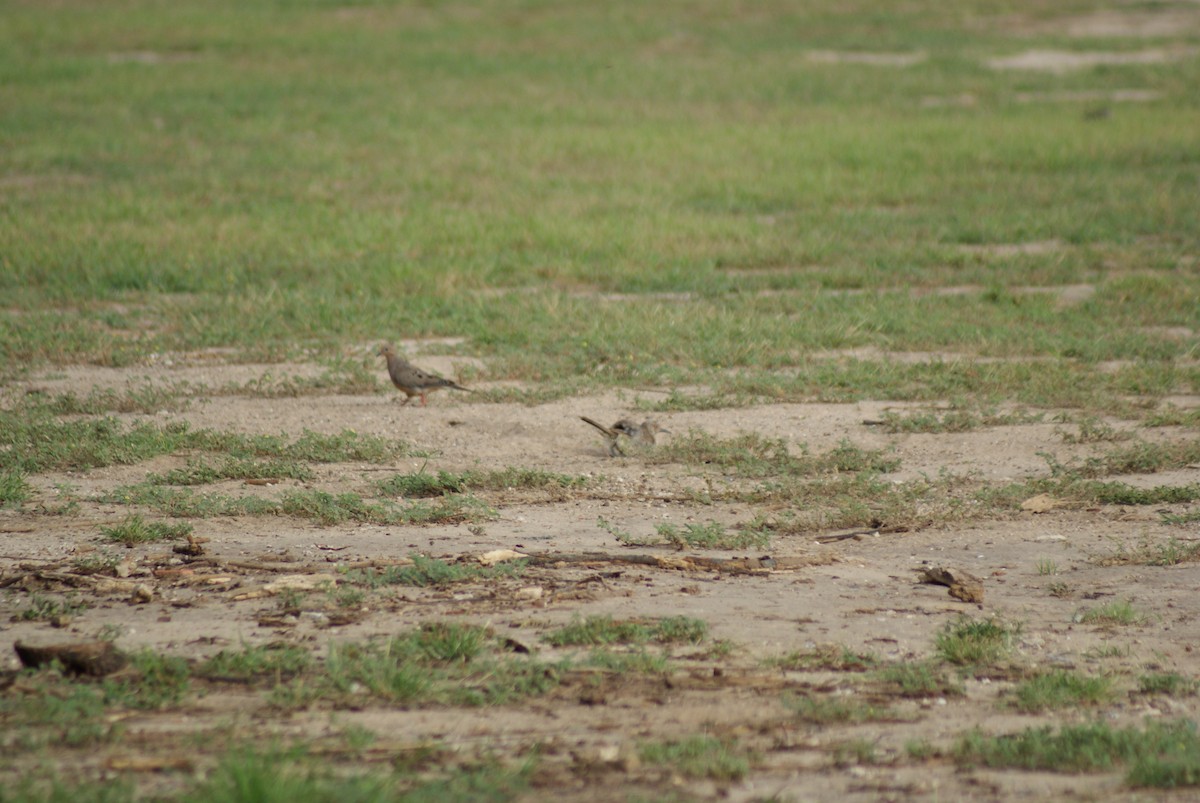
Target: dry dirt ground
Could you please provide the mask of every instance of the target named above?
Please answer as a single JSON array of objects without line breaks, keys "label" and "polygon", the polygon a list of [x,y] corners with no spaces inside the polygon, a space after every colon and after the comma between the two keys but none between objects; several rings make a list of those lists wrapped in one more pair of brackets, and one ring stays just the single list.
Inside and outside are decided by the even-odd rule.
[{"label": "dry dirt ground", "polygon": [[[127,422],[184,420],[194,427],[298,437],[304,430],[397,437],[430,455],[381,465],[319,464],[312,488],[362,492],[390,473],[520,467],[588,477],[581,489],[482,493],[497,514],[485,523],[429,526],[321,525],[283,516],[192,519],[206,559],[189,567],[167,542],[121,550],[131,586],[71,591],[91,606],[54,629],[49,622],[10,619],[35,591],[53,596],[67,590],[52,584],[10,584],[0,597],[0,644],[62,641],[115,633],[121,649],[146,648],[198,660],[225,649],[284,641],[322,653],[330,644],[393,635],[437,619],[485,624],[549,660],[566,653],[541,639],[548,630],[583,616],[608,615],[618,619],[683,615],[708,623],[709,640],[672,651],[672,669],[664,674],[571,672],[552,693],[512,705],[485,707],[362,705],[278,713],[253,691],[231,685],[189,698],[183,707],[128,715],[122,742],[70,757],[71,771],[104,775],[132,757],[157,755],[156,735],[238,731],[251,737],[320,740],[357,725],[377,735],[359,761],[383,767],[408,745],[434,744],[454,754],[505,760],[539,749],[540,761],[524,799],[935,800],[1184,799],[1193,795],[1129,790],[1120,771],[1080,775],[964,767],[945,754],[915,760],[905,746],[923,741],[944,752],[973,727],[999,734],[1041,724],[1107,721],[1115,725],[1197,716],[1196,698],[1138,694],[1136,678],[1152,671],[1199,674],[1194,646],[1200,641],[1200,563],[1160,566],[1105,561],[1119,551],[1197,538],[1196,528],[1165,525],[1158,509],[1078,506],[929,523],[906,532],[868,533],[832,542],[824,530],[774,536],[769,549],[730,551],[624,546],[597,519],[640,538],[654,535],[656,525],[719,521],[731,527],[766,512],[745,504],[702,504],[705,486],[730,481],[719,472],[648,461],[642,452],[611,459],[580,413],[607,422],[636,412],[635,399],[655,394],[634,390],[526,406],[440,392],[424,408],[379,394],[260,398],[245,396],[196,397],[183,411],[122,416]],[[1046,451],[1063,461],[1095,452],[1097,445],[1065,443],[1051,410],[1041,423],[975,429],[959,434],[890,434],[864,423],[906,406],[880,401],[855,404],[787,404],[661,414],[669,439],[700,431],[723,439],[749,431],[821,454],[845,439],[862,448],[886,449],[900,461],[895,482],[948,472],[995,484],[1047,473]],[[135,465],[32,478],[36,497],[23,511],[0,512],[0,576],[10,581],[103,547],[99,528],[123,521],[129,508],[91,501],[102,492],[187,463],[184,454]],[[930,658],[937,632],[963,615],[1021,624],[1011,669],[966,675],[963,696],[902,699],[850,670],[784,671],[765,661],[834,644],[890,663]],[[285,575],[336,578],[337,565],[397,562],[415,553],[456,561],[500,548],[542,556],[603,553],[608,560],[531,566],[520,578],[375,594],[350,615],[334,615],[317,600],[286,616],[265,586]],[[75,369],[39,375],[7,388],[14,395],[35,387],[51,393],[154,383],[217,387],[264,375],[313,375],[317,367],[184,364],[123,370]],[[1050,666],[1115,677],[1118,696],[1098,709],[1023,715],[1003,702],[1022,672]],[[734,740],[757,757],[745,779],[724,782],[696,779],[636,760],[638,745],[699,734]],[[782,701],[808,695],[876,698],[896,714],[879,722],[810,724],[796,717]],[[916,583],[919,568],[929,563],[966,571],[984,579],[983,603],[959,602],[943,586]],[[1081,609],[1126,599],[1147,616],[1142,624],[1117,627],[1077,622]],[[203,490],[269,496],[303,484],[286,480],[265,488],[231,480]],[[1144,485],[1200,483],[1200,468],[1118,480]],[[83,502],[77,515],[36,515],[68,486]],[[1143,439],[1189,438],[1183,430],[1137,429]],[[453,359],[426,355],[419,364],[452,375]],[[751,558],[723,571],[694,558]],[[658,565],[624,562],[633,554],[669,559]],[[165,782],[149,771],[138,782],[149,790]],[[846,758],[865,744],[873,760]]]}]

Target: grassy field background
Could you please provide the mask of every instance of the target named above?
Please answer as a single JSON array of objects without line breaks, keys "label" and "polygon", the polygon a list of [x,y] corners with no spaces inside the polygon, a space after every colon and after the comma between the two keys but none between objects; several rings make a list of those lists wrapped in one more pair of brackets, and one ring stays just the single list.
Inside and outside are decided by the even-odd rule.
[{"label": "grassy field background", "polygon": [[[1200,60],[1187,53],[1200,37],[1187,29],[1154,37],[1069,37],[1054,20],[1106,7],[1103,3],[998,2],[877,4],[573,3],[212,2],[5,3],[0,49],[0,256],[1,354],[8,374],[43,363],[129,364],[152,352],[224,346],[249,359],[281,359],[301,348],[332,358],[352,344],[397,337],[464,336],[461,352],[488,358],[488,377],[563,382],[716,382],[732,392],[728,369],[780,371],[767,395],[789,399],[838,385],[898,398],[948,394],[1027,395],[1028,376],[972,377],[951,366],[904,368],[868,359],[828,366],[810,359],[824,349],[869,348],[1066,359],[1072,394],[1115,396],[1132,385],[1157,393],[1200,388],[1200,375],[1171,362],[1195,354],[1196,341],[1163,328],[1200,326],[1196,255],[1200,177]],[[1139,54],[1151,47],[1182,58],[1057,72],[992,69],[988,60],[1035,50]],[[1024,288],[1093,285],[1096,293],[1070,308]],[[1114,375],[1089,369],[1107,360],[1145,361]],[[1131,90],[1151,100],[1121,104],[1108,98]],[[983,292],[910,292],[970,286]]]}]

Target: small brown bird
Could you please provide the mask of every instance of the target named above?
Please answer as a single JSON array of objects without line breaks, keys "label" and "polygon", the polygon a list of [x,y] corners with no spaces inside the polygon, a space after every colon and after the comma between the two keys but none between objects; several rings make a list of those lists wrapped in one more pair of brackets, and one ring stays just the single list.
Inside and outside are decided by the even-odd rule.
[{"label": "small brown bird", "polygon": [[610,457],[625,455],[619,444],[619,435],[625,435],[636,443],[652,445],[656,442],[656,433],[661,432],[670,432],[652,419],[647,419],[640,425],[631,419],[621,419],[608,428],[585,416],[579,416],[582,420],[599,430],[605,437],[608,452]]},{"label": "small brown bird", "polygon": [[406,395],[402,404],[406,404],[415,396],[420,396],[422,407],[427,403],[426,394],[444,388],[450,388],[470,392],[474,392],[452,381],[426,372],[399,356],[390,344],[384,344],[378,353],[385,357],[390,378],[394,385]]}]

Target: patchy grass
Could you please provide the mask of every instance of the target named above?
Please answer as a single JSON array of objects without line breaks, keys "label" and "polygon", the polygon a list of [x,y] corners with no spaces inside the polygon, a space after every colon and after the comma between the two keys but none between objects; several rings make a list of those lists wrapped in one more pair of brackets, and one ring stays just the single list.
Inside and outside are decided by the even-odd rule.
[{"label": "patchy grass", "polygon": [[885,431],[892,434],[907,433],[955,433],[971,431],[985,427],[1010,426],[1038,423],[1044,420],[1044,414],[1021,410],[1009,412],[1000,412],[994,409],[979,409],[957,406],[947,411],[924,410],[901,413],[893,411],[885,411],[879,424]]},{"label": "patchy grass", "polygon": [[867,722],[896,721],[897,714],[888,707],[880,707],[855,695],[842,696],[829,694],[818,695],[814,694],[805,696],[786,695],[783,701],[785,707],[798,721],[815,725],[856,724]]},{"label": "patchy grass", "polygon": [[129,547],[139,544],[150,543],[167,540],[176,540],[185,538],[193,532],[192,524],[184,522],[174,524],[157,521],[147,521],[135,514],[127,517],[119,524],[111,526],[101,526],[100,530],[106,540]]},{"label": "patchy grass", "polygon": [[770,543],[770,532],[766,529],[752,524],[732,532],[719,522],[687,523],[681,527],[668,523],[655,525],[655,536],[639,537],[620,529],[600,517],[598,521],[599,527],[612,535],[620,543],[626,546],[644,546],[669,545],[681,549],[767,549]]},{"label": "patchy grass", "polygon": [[196,676],[218,680],[231,679],[244,681],[260,679],[278,682],[303,674],[313,666],[313,657],[307,649],[299,646],[276,642],[261,646],[248,646],[236,651],[222,650],[197,666],[194,672]]},{"label": "patchy grass", "polygon": [[615,644],[644,644],[652,642],[661,644],[682,643],[700,643],[707,635],[707,625],[702,621],[686,617],[670,617],[659,619],[615,620],[609,616],[590,616],[582,619],[576,618],[569,624],[544,635],[542,639],[555,646],[593,646]]},{"label": "patchy grass", "polygon": [[204,461],[190,461],[185,468],[171,470],[163,474],[152,474],[146,478],[146,483],[153,484],[187,486],[208,484],[233,479],[293,479],[301,481],[310,481],[315,477],[312,469],[303,463],[293,460],[270,459],[266,460],[244,459],[229,457],[214,465]]},{"label": "patchy grass", "polygon": [[1020,631],[1019,625],[1005,623],[995,619],[973,619],[963,616],[953,622],[948,623],[935,638],[935,647],[941,658],[953,664],[968,667],[994,665],[1004,660],[1011,654],[1014,638]]},{"label": "patchy grass", "polygon": [[1079,611],[1075,616],[1075,621],[1086,624],[1091,624],[1115,626],[1143,625],[1148,619],[1146,615],[1136,609],[1129,600],[1117,600],[1102,605]]},{"label": "patchy grass", "polygon": [[1191,696],[1196,695],[1199,684],[1195,678],[1175,673],[1152,673],[1138,678],[1138,691],[1145,694],[1163,694],[1174,697]]},{"label": "patchy grass", "polygon": [[24,621],[49,621],[59,617],[69,617],[74,616],[90,608],[90,604],[72,593],[61,598],[44,595],[36,592],[30,594],[27,606],[14,615],[16,619]]},{"label": "patchy grass", "polygon": [[1100,772],[1124,765],[1127,769],[1126,781],[1134,786],[1173,788],[1200,785],[1200,743],[1195,724],[1188,720],[1162,723],[1150,722],[1144,729],[1130,728],[1118,729],[1106,723],[1064,726],[1057,730],[1050,726],[1031,728],[1015,734],[1000,736],[988,736],[976,731],[962,738],[955,749],[956,758],[963,764],[982,764],[990,767],[1063,772]]},{"label": "patchy grass", "polygon": [[1041,558],[1036,561],[1037,572],[1039,576],[1052,576],[1059,574],[1059,567],[1054,559]]},{"label": "patchy grass", "polygon": [[30,474],[48,471],[68,471],[139,463],[162,455],[189,452],[225,453],[235,459],[274,458],[279,460],[322,463],[343,462],[383,463],[410,452],[408,445],[373,436],[363,436],[348,430],[335,435],[326,435],[306,430],[292,441],[280,436],[260,435],[254,436],[192,428],[185,422],[174,421],[161,426],[147,423],[125,425],[113,417],[89,417],[60,420],[44,408],[28,406],[0,410],[0,471],[18,471]]},{"label": "patchy grass", "polygon": [[688,778],[706,778],[719,781],[736,781],[746,776],[757,757],[737,745],[737,741],[723,741],[710,736],[702,735],[679,740],[659,742],[649,742],[639,745],[638,754],[642,761],[652,765],[669,767]]},{"label": "patchy grass", "polygon": [[883,451],[862,449],[846,441],[823,455],[809,455],[806,447],[800,446],[800,455],[793,455],[789,443],[783,439],[769,439],[752,432],[728,439],[722,439],[703,432],[694,431],[684,435],[673,437],[646,459],[652,463],[682,463],[692,466],[716,466],[746,478],[760,478],[776,476],[808,477],[826,474],[849,473],[885,473],[899,469],[899,459],[886,457]]},{"label": "patchy grass", "polygon": [[1024,713],[1039,713],[1045,711],[1098,705],[1110,701],[1114,696],[1112,679],[1107,677],[1087,676],[1063,670],[1057,670],[1040,674],[1018,684],[1012,693],[1011,705]]},{"label": "patchy grass", "polygon": [[901,697],[910,698],[949,697],[960,696],[965,693],[962,685],[948,675],[944,668],[929,662],[903,662],[884,666],[875,671],[875,677],[885,684],[894,688]]},{"label": "patchy grass", "polygon": [[495,635],[481,626],[440,621],[386,640],[331,644],[323,664],[276,687],[271,694],[276,705],[287,708],[307,707],[322,701],[337,705],[358,705],[363,695],[391,703],[479,706],[507,703],[543,694],[557,686],[566,663],[550,664],[506,653],[504,645]]},{"label": "patchy grass", "polygon": [[0,508],[18,508],[28,500],[32,494],[32,489],[26,480],[24,475],[20,470],[10,469],[0,471]]},{"label": "patchy grass", "polygon": [[587,479],[580,476],[571,476],[542,470],[508,467],[502,470],[453,472],[439,470],[435,475],[422,471],[412,474],[397,474],[376,484],[380,495],[410,498],[419,497],[431,497],[465,493],[472,490],[484,490],[497,491],[527,489],[562,489],[583,487]]},{"label": "patchy grass", "polygon": [[766,666],[787,671],[810,671],[823,670],[845,672],[861,672],[877,667],[881,660],[874,654],[854,651],[844,645],[834,644],[827,644],[804,650],[793,650],[776,657],[764,660]]},{"label": "patchy grass", "polygon": [[1200,542],[1192,541],[1182,541],[1174,537],[1168,538],[1165,543],[1160,540],[1144,537],[1131,547],[1125,540],[1117,540],[1114,552],[1092,558],[1100,566],[1125,565],[1171,566],[1200,559]]},{"label": "patchy grass", "polygon": [[420,501],[401,506],[387,501],[373,502],[355,493],[334,494],[316,489],[288,490],[275,499],[252,496],[233,496],[217,493],[198,493],[151,484],[121,487],[101,496],[100,502],[145,506],[169,516],[184,518],[203,518],[246,515],[284,515],[313,520],[324,525],[353,521],[385,525],[442,523],[485,520],[495,514],[490,508],[472,497],[450,496],[428,502]]}]

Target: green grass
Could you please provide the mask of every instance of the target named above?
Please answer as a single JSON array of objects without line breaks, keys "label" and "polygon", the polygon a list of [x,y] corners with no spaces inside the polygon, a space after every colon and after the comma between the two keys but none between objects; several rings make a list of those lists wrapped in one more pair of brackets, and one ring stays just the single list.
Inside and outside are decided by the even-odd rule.
[{"label": "green grass", "polygon": [[236,651],[223,650],[196,666],[195,675],[220,679],[230,678],[248,680],[262,678],[277,682],[303,673],[311,668],[313,661],[311,653],[302,647],[280,643],[275,643],[262,646],[248,646]]},{"label": "green grass", "polygon": [[700,643],[707,635],[707,624],[700,620],[680,616],[657,619],[615,620],[609,616],[590,616],[574,619],[571,623],[546,634],[543,639],[554,646],[567,646],[572,645],[593,646],[614,644],[679,643]]},{"label": "green grass", "polygon": [[[325,4],[213,1],[202,10],[136,1],[118,11],[76,2],[16,7],[0,40],[8,113],[0,130],[0,175],[5,177],[0,286],[11,304],[0,317],[0,360],[9,374],[42,364],[128,365],[181,350],[228,347],[238,360],[316,355],[338,376],[326,384],[267,380],[247,392],[300,395],[318,387],[376,392],[380,375],[346,350],[393,334],[465,336],[458,350],[486,358],[485,378],[536,381],[530,396],[589,386],[703,385],[702,404],[743,404],[753,400],[956,399],[982,412],[1002,402],[1096,410],[1196,388],[1197,372],[1177,362],[1192,346],[1153,327],[1197,327],[1198,291],[1180,266],[1200,238],[1192,203],[1195,61],[1088,70],[1066,76],[989,70],[983,61],[1015,47],[1010,29],[977,22],[1025,13],[977,0],[950,13],[930,2],[850,13],[828,0],[797,6],[773,0],[744,15],[717,4],[646,6],[624,0],[591,8],[481,3],[466,17],[449,8],[379,4],[346,12]],[[1153,104],[1115,104],[1109,120],[1089,121],[1073,103],[1017,101],[1023,92],[1110,91],[1132,86],[1162,93]],[[908,69],[809,62],[810,50],[920,51],[929,57]],[[865,348],[966,354],[920,362],[822,356],[823,351]],[[88,410],[160,407],[169,400],[129,393],[63,403]],[[1021,287],[1095,283],[1095,295],[1071,306]],[[1046,252],[987,253],[987,245],[1060,242]],[[1052,34],[1022,32],[1021,47],[1062,46]],[[982,363],[973,356],[1041,358],[1044,362]],[[925,103],[966,94],[970,108]],[[912,293],[948,285],[967,288],[955,293]],[[1102,360],[1128,360],[1114,372],[1098,368]]]},{"label": "green grass", "polygon": [[558,685],[565,663],[550,664],[531,658],[509,654],[496,636],[482,626],[439,621],[388,639],[330,644],[324,662],[272,688],[271,697],[276,706],[289,709],[304,708],[321,702],[354,707],[364,698],[395,704],[438,704],[476,707],[509,703],[548,693]]},{"label": "green grass", "polygon": [[456,473],[440,470],[434,475],[423,470],[414,474],[397,474],[376,484],[379,493],[386,496],[417,497],[436,497],[451,494],[461,494],[473,490],[499,491],[521,489],[561,489],[582,487],[586,482],[586,478],[549,472],[538,469],[525,469],[510,467],[501,470],[482,471],[474,470]]},{"label": "green grass", "polygon": [[1123,766],[1127,768],[1126,781],[1132,786],[1169,788],[1200,785],[1200,740],[1194,723],[1189,721],[1151,722],[1144,729],[1130,728],[1118,729],[1106,723],[1062,726],[1058,731],[1051,727],[1031,728],[1015,734],[992,737],[976,731],[962,738],[955,749],[956,759],[965,764],[982,764],[989,767],[1064,772],[1100,772]]},{"label": "green grass", "polygon": [[380,524],[421,524],[486,520],[495,514],[486,505],[470,496],[453,496],[401,505],[386,501],[372,501],[352,492],[335,494],[316,489],[286,490],[276,499],[253,496],[234,496],[218,493],[197,493],[190,490],[165,487],[156,483],[120,487],[99,497],[101,502],[143,506],[172,517],[197,518],[247,515],[272,516],[283,515],[312,520],[325,525],[353,521]]},{"label": "green grass", "polygon": [[175,540],[184,538],[191,534],[193,529],[191,524],[185,522],[172,524],[158,521],[147,521],[137,514],[128,517],[119,524],[111,526],[101,526],[100,530],[106,540],[131,547],[138,544],[149,543],[166,540]]},{"label": "green grass", "polygon": [[880,661],[878,657],[870,653],[857,652],[843,645],[835,644],[827,644],[804,650],[793,650],[776,657],[770,658],[764,661],[764,665],[787,671],[807,671],[824,670],[844,672],[859,672],[868,670],[878,665]]},{"label": "green grass", "polygon": [[1129,600],[1117,600],[1102,605],[1082,610],[1076,614],[1075,619],[1083,624],[1112,625],[1123,626],[1144,624],[1148,617],[1143,613],[1137,610]]},{"label": "green grass", "polygon": [[1027,713],[1037,713],[1048,710],[1072,709],[1097,705],[1111,700],[1114,696],[1112,678],[1100,676],[1088,676],[1061,670],[1056,670],[1037,675],[1022,682],[1013,690],[1011,704],[1020,711]]},{"label": "green grass", "polygon": [[732,532],[728,531],[723,524],[715,521],[685,524],[681,527],[669,523],[655,525],[655,537],[639,537],[618,528],[602,518],[598,520],[598,526],[613,535],[616,540],[626,546],[670,545],[677,548],[706,549],[767,549],[770,544],[770,532],[758,521]]},{"label": "green grass", "polygon": [[994,665],[1006,659],[1011,653],[1014,638],[1020,631],[1019,625],[1005,623],[995,619],[973,619],[962,615],[955,621],[949,623],[935,636],[935,648],[942,659],[950,663],[966,667]]},{"label": "green grass", "polygon": [[887,433],[954,433],[971,431],[985,427],[1009,426],[1036,423],[1043,420],[1044,414],[1029,411],[999,412],[993,408],[981,409],[959,405],[945,411],[934,411],[922,410],[904,413],[887,411],[883,414],[880,425]]},{"label": "green grass", "polygon": [[251,435],[192,428],[185,422],[175,421],[160,426],[148,423],[124,424],[113,416],[60,419],[46,406],[28,403],[11,408],[0,409],[0,448],[1,471],[33,473],[74,470],[134,464],[166,454],[201,451],[227,453],[226,466],[254,468],[253,458],[273,458],[278,461],[384,463],[409,452],[409,447],[401,442],[344,431],[336,435],[326,435],[306,430],[293,440],[281,435]]},{"label": "green grass", "polygon": [[950,697],[959,696],[964,693],[962,685],[948,675],[945,670],[932,662],[905,662],[886,665],[874,674],[882,682],[895,688],[901,697],[911,698]]},{"label": "green grass", "polygon": [[189,486],[209,484],[232,479],[293,479],[303,481],[313,480],[313,470],[299,461],[272,459],[262,460],[228,457],[215,465],[202,461],[190,461],[185,468],[173,469],[162,474],[152,474],[145,481],[152,484]]},{"label": "green grass", "polygon": [[1196,694],[1199,685],[1196,679],[1176,673],[1154,673],[1141,676],[1138,680],[1138,691],[1147,694],[1165,694],[1171,696],[1192,696]]},{"label": "green grass", "polygon": [[879,706],[856,695],[843,696],[829,694],[815,695],[804,696],[785,696],[783,702],[786,709],[799,721],[815,725],[856,724],[867,722],[894,721],[898,718],[896,713],[889,708]]},{"label": "green grass", "polygon": [[688,778],[706,778],[719,781],[735,781],[745,777],[756,758],[738,745],[736,741],[726,742],[707,735],[700,735],[679,740],[659,742],[649,742],[639,745],[638,755],[646,764],[667,766]]},{"label": "green grass", "polygon": [[84,601],[73,595],[68,595],[63,598],[51,597],[36,593],[30,593],[27,607],[15,614],[15,618],[24,621],[48,621],[58,617],[70,617],[78,614],[91,607],[90,603]]},{"label": "green grass", "polygon": [[179,798],[186,803],[220,800],[236,803],[317,803],[321,801],[356,801],[360,803],[432,803],[436,801],[485,801],[499,803],[516,799],[526,790],[534,763],[531,759],[515,769],[489,764],[463,766],[454,771],[424,774],[402,770],[392,773],[377,770],[365,772],[360,769],[349,773],[339,772],[306,755],[302,746],[288,750],[263,748],[256,745],[232,750],[223,758],[210,774]]},{"label": "green grass", "polygon": [[811,476],[824,474],[869,472],[883,473],[899,469],[899,460],[886,457],[880,450],[865,450],[846,441],[823,455],[810,455],[803,445],[799,455],[794,455],[786,439],[770,439],[751,432],[727,440],[701,432],[694,431],[670,439],[651,456],[646,457],[648,462],[664,463],[679,462],[694,466],[718,466],[748,478],[759,478],[775,476]]},{"label": "green grass", "polygon": [[18,508],[32,496],[32,490],[23,473],[17,470],[9,469],[0,472],[0,509],[9,507]]}]

